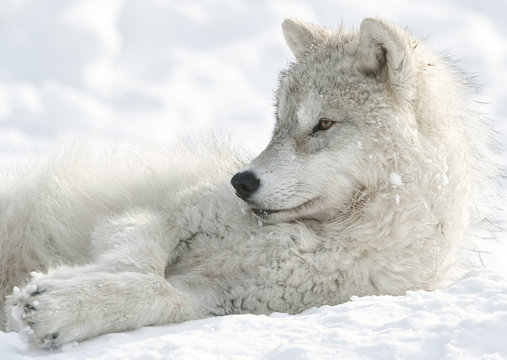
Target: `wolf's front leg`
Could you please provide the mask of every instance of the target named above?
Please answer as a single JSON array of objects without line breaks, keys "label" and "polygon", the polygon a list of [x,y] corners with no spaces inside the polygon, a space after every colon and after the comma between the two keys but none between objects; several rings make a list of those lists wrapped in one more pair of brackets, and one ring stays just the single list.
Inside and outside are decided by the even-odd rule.
[{"label": "wolf's front leg", "polygon": [[21,325],[23,334],[27,336],[28,341],[44,347],[56,347],[66,343],[83,340],[106,333],[123,331],[146,326],[185,321],[198,317],[196,310],[189,299],[160,276],[133,272],[112,273],[89,273],[69,279],[42,278],[29,284],[22,290],[16,290],[9,300],[12,316]]},{"label": "wolf's front leg", "polygon": [[92,255],[90,264],[75,267],[63,266],[52,269],[46,274],[38,274],[33,277],[32,281],[21,290],[17,289],[8,299],[6,307],[9,317],[9,329],[20,330],[29,335],[29,340],[46,347],[54,347],[68,342],[82,340],[105,333],[138,328],[143,326],[188,320],[196,317],[195,309],[187,297],[169,284],[164,277],[164,271],[168,261],[174,258],[177,241],[175,234],[175,226],[171,225],[163,214],[143,209],[136,209],[112,218],[99,224],[93,233],[92,246]]}]

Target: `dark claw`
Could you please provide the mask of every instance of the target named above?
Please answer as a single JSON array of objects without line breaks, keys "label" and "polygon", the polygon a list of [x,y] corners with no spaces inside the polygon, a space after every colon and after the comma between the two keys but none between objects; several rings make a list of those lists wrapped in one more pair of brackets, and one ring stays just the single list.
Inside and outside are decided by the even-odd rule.
[{"label": "dark claw", "polygon": [[46,348],[50,349],[54,349],[58,347],[59,345],[54,341],[58,338],[59,334],[58,332],[55,332],[51,334],[46,336],[43,341],[41,345]]},{"label": "dark claw", "polygon": [[31,295],[34,296],[36,296],[41,294],[47,291],[47,287],[42,287],[44,288],[38,287],[37,288]]},{"label": "dark claw", "polygon": [[25,304],[24,307],[25,312],[27,312],[31,310],[36,310],[36,309],[33,305],[29,304]]}]

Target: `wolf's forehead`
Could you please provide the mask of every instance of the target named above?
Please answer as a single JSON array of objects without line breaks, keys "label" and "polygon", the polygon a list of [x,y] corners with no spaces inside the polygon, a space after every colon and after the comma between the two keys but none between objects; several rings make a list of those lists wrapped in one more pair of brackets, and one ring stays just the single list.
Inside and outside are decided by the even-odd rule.
[{"label": "wolf's forehead", "polygon": [[324,103],[324,94],[319,94],[316,90],[311,90],[303,96],[300,102],[296,105],[295,110],[295,119],[299,125],[303,126],[309,123],[312,124],[322,111]]},{"label": "wolf's forehead", "polygon": [[302,69],[294,68],[281,79],[279,88],[277,94],[277,113],[278,121],[286,125],[291,124],[303,126],[309,122],[313,123],[322,111],[329,107],[331,103],[336,101],[348,80],[346,76],[338,64],[331,64],[313,64]]},{"label": "wolf's forehead", "polygon": [[287,99],[280,104],[277,110],[278,119],[275,130],[283,128],[285,132],[298,128],[301,129],[311,128],[314,126],[314,122],[322,115],[323,110],[325,107],[325,98],[324,94],[321,94],[313,89],[306,92],[302,92],[297,98]]}]

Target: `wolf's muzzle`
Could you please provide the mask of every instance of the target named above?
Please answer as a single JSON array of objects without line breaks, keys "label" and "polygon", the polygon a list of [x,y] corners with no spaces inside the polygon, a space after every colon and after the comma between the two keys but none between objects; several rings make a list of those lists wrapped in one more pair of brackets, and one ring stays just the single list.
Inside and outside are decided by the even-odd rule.
[{"label": "wolf's muzzle", "polygon": [[240,172],[234,175],[231,180],[232,185],[236,191],[236,195],[245,201],[258,189],[260,184],[260,180],[256,177],[254,173],[250,171],[243,171],[245,172]]}]

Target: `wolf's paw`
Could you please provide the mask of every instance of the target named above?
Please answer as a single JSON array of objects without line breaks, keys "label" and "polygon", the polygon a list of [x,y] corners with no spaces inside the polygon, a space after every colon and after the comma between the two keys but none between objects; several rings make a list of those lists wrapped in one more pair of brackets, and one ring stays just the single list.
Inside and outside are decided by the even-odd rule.
[{"label": "wolf's paw", "polygon": [[80,340],[81,336],[79,317],[79,295],[70,293],[61,279],[48,281],[30,283],[22,289],[14,288],[12,295],[7,298],[7,309],[10,309],[10,323],[18,328],[21,339],[25,342],[46,348],[54,348],[73,341]]}]

